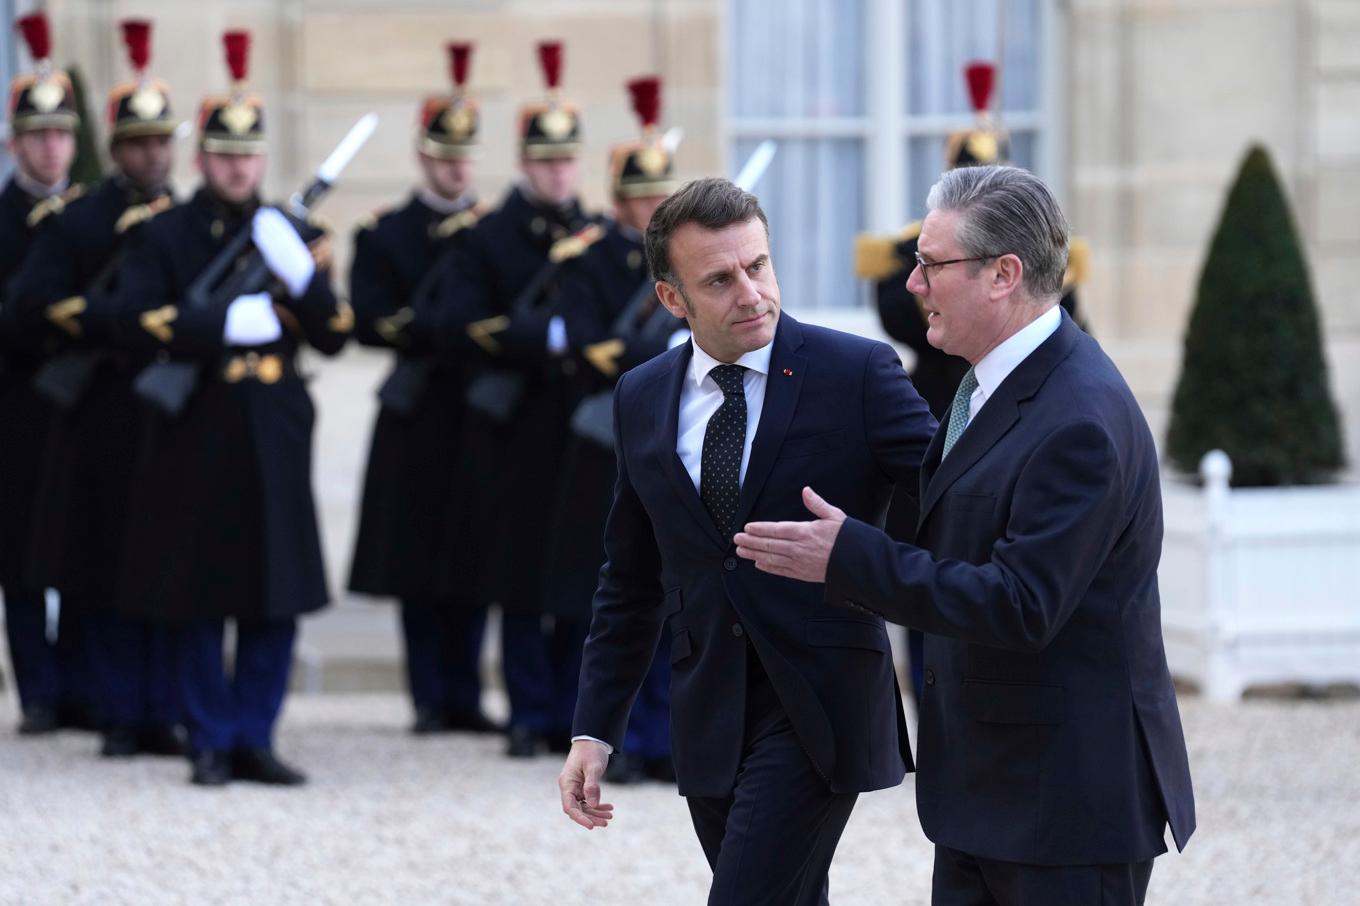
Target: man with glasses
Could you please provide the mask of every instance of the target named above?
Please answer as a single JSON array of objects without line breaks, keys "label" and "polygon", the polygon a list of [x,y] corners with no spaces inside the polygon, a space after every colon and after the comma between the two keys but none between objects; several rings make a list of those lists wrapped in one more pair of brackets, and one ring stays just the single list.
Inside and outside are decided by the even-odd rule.
[{"label": "man with glasses", "polygon": [[[915,359],[910,371],[911,379],[938,421],[945,418],[951,401],[969,363],[934,346],[927,339],[926,315],[920,301],[907,286],[908,277],[917,265],[918,241],[923,224],[918,220],[893,236],[859,236],[855,248],[856,276],[874,281],[875,297],[883,329],[893,340],[911,349]],[[989,114],[996,73],[994,63],[975,60],[965,68],[964,77],[977,121],[969,128],[953,131],[946,140],[945,169],[1006,163],[1009,156],[1008,135]],[[1085,277],[1085,243],[1075,238],[1070,243],[1068,265],[1063,277],[1062,307],[1084,328],[1077,310],[1076,286]],[[917,514],[911,499],[898,496],[891,508],[884,528],[897,540],[912,540]],[[911,682],[919,706],[923,686],[921,633],[913,628],[908,631]]]},{"label": "man with glasses", "polygon": [[924,687],[918,755],[917,801],[923,829],[935,845],[934,904],[1142,904],[1167,823],[1183,849],[1196,824],[1184,737],[1163,646],[1156,573],[1163,535],[1157,449],[1134,397],[1113,363],[1058,305],[1068,248],[1067,223],[1046,185],[1022,169],[980,166],[951,171],[932,189],[909,287],[923,302],[931,344],[971,363],[924,461],[917,543],[902,544],[808,492],[813,522],[751,523],[736,538],[737,554],[776,575],[825,585],[827,603],[925,630]]}]

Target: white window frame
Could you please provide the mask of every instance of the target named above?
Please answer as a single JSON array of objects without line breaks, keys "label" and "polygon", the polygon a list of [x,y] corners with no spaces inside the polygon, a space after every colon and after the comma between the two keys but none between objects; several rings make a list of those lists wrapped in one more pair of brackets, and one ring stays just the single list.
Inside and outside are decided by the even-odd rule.
[{"label": "white window frame", "polygon": [[[8,93],[10,84],[17,71],[17,51],[14,0],[0,0],[0,28],[4,28],[4,33],[0,35],[0,85],[5,93],[6,103],[5,107],[0,109],[0,139],[7,139],[9,135],[8,108]],[[4,142],[0,140],[0,180],[8,178],[11,164],[8,150]]]},{"label": "white window frame", "polygon": [[[907,0],[866,0],[863,45],[866,55],[865,116],[824,118],[735,118],[730,111],[728,63],[732,49],[731,8],[734,0],[723,0],[720,13],[722,78],[719,103],[721,154],[726,172],[734,172],[741,162],[732,160],[733,150],[739,140],[857,138],[865,143],[864,222],[860,228],[873,232],[897,231],[908,222],[908,199],[917,188],[909,184],[908,149],[911,138],[941,136],[973,125],[972,115],[910,116],[905,112],[910,76],[903,47],[909,13]],[[1036,172],[1049,184],[1061,202],[1065,197],[1065,112],[1063,87],[1066,49],[1060,0],[1039,0],[1041,54],[1037,111],[1005,115],[1004,124],[1013,130],[1034,131]]]}]

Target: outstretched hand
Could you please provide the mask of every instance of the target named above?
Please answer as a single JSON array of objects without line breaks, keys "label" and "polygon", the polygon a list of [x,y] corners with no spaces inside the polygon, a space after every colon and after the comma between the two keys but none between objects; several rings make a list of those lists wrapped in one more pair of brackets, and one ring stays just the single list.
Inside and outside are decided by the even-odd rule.
[{"label": "outstretched hand", "polygon": [[744,531],[734,536],[738,555],[753,562],[758,569],[777,575],[818,584],[825,582],[829,558],[846,515],[843,511],[829,504],[809,487],[805,487],[802,494],[804,504],[815,518],[810,521],[763,522],[747,523]]},{"label": "outstretched hand", "polygon": [[563,812],[573,821],[589,830],[599,827],[606,827],[613,816],[613,804],[600,803],[600,782],[609,757],[604,746],[597,742],[589,740],[578,740],[573,743],[558,780]]}]

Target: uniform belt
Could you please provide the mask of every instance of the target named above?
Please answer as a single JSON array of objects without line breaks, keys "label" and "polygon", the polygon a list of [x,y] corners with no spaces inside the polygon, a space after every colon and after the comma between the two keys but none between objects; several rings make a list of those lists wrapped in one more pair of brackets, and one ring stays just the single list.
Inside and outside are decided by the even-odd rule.
[{"label": "uniform belt", "polygon": [[257,381],[263,384],[270,385],[277,383],[292,371],[293,362],[291,358],[277,353],[262,353],[251,351],[227,357],[222,368],[222,378],[226,383],[233,384],[249,381]]}]

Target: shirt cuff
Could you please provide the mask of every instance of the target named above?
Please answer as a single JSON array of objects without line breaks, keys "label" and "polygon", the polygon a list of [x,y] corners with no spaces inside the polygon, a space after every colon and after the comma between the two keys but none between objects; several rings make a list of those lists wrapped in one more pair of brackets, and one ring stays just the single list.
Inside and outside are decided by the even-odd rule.
[{"label": "shirt cuff", "polygon": [[607,755],[613,755],[614,749],[610,744],[592,736],[586,735],[578,735],[572,737],[571,741],[573,742],[584,740],[595,742],[605,747]]}]

